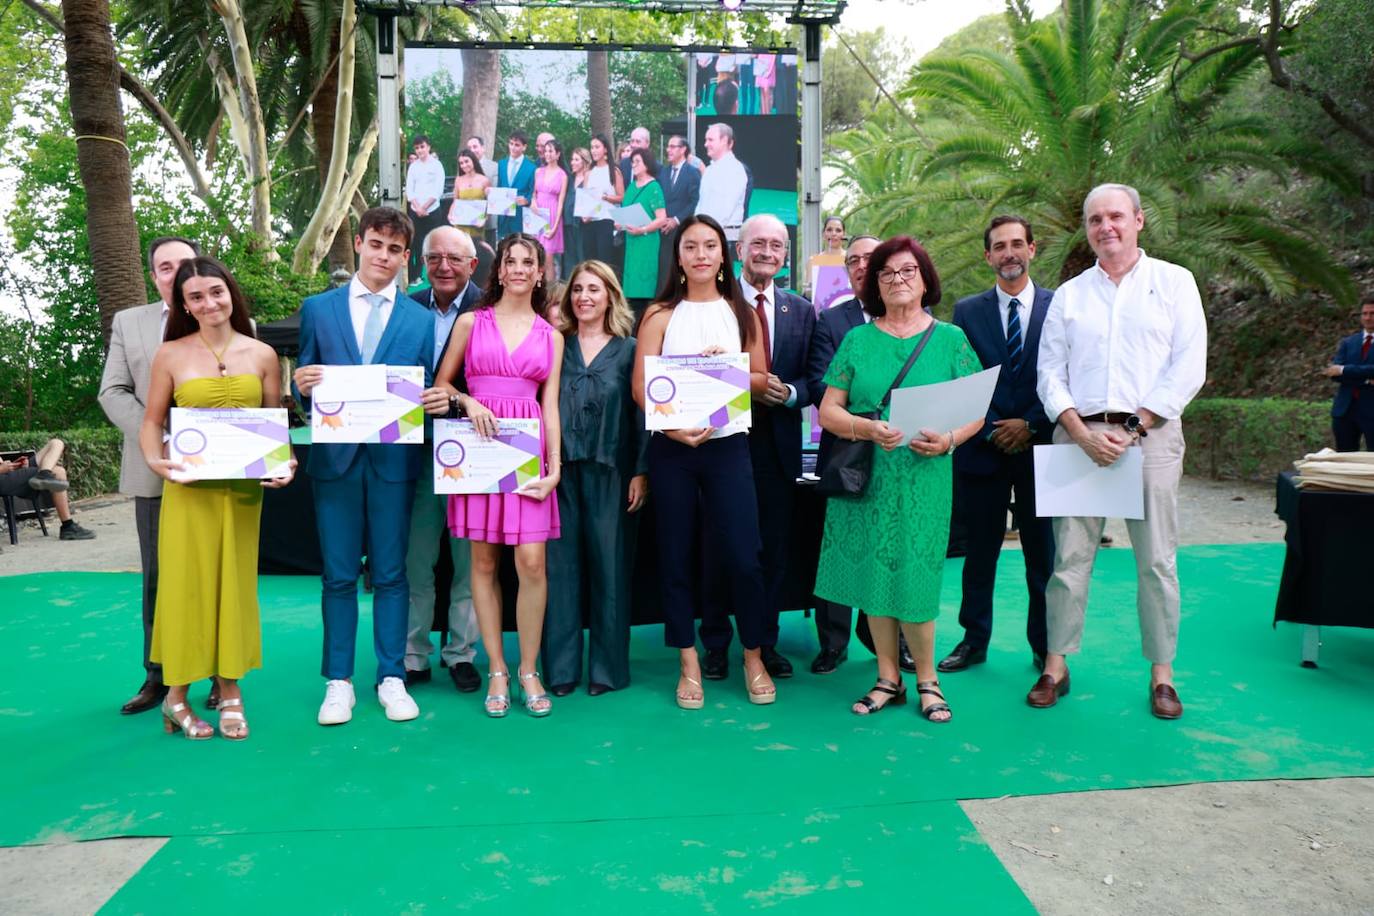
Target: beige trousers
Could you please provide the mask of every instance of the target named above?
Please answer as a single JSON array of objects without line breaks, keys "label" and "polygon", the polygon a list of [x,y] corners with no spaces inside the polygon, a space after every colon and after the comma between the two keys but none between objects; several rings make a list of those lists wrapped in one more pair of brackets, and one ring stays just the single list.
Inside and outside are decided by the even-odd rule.
[{"label": "beige trousers", "polygon": [[[1180,420],[1163,421],[1135,445],[1143,450],[1144,519],[1126,521],[1137,567],[1137,606],[1143,655],[1153,664],[1170,664],[1175,657],[1181,605],[1176,559],[1178,539],[1177,503],[1185,446]],[[1061,517],[1053,520],[1056,546],[1054,572],[1046,590],[1049,653],[1065,655],[1079,653],[1092,570],[1106,520],[1099,517]],[[1072,441],[1062,427],[1055,427],[1053,442],[1067,443]],[[1089,429],[1122,429],[1103,423],[1087,423]]]}]

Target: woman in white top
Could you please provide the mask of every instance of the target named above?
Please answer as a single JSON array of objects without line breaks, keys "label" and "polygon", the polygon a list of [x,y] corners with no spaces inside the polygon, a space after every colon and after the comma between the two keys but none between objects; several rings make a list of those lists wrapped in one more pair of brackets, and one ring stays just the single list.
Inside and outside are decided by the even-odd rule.
[{"label": "woman in white top", "polygon": [[[646,453],[651,489],[655,496],[660,580],[662,584],[666,644],[680,651],[680,675],[675,698],[682,709],[702,709],[704,698],[694,625],[699,578],[688,559],[702,542],[719,552],[719,563],[726,577],[744,655],[745,676],[750,703],[773,703],[777,693],[760,657],[764,602],[757,506],[746,431],[705,428],[672,430],[652,437]],[[751,390],[756,398],[767,389],[767,369],[757,315],[742,301],[723,228],[711,217],[698,215],[685,218],[674,237],[675,248],[669,263],[671,296],[647,308],[638,332],[633,392],[642,409],[644,405],[645,357],[664,355],[709,355],[748,352]]]},{"label": "woman in white top", "polygon": [[[609,162],[610,150],[610,141],[604,134],[593,135],[589,147],[591,161],[584,187],[600,196],[602,200],[608,202],[619,201],[624,193],[623,178],[618,167]],[[603,219],[590,219],[583,216],[583,251],[585,258],[600,260],[607,263],[614,263],[614,253],[612,245],[613,223],[609,216]]]}]

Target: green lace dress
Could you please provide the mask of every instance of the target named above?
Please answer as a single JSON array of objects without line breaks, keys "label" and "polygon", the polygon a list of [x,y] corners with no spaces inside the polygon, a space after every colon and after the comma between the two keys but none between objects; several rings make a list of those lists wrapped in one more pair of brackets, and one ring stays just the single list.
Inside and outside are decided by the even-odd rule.
[{"label": "green lace dress", "polygon": [[[828,502],[815,595],[837,603],[864,609],[869,615],[894,617],[911,623],[936,619],[949,531],[952,496],[952,457],[925,458],[903,446],[889,452],[875,445],[872,475],[864,495],[856,500],[831,498]],[[849,392],[848,410],[860,414],[874,409],[922,336],[898,340],[871,323],[851,330],[843,339],[823,382]],[[949,380],[979,372],[982,367],[962,330],[952,324],[942,323],[899,387],[906,388]]]}]

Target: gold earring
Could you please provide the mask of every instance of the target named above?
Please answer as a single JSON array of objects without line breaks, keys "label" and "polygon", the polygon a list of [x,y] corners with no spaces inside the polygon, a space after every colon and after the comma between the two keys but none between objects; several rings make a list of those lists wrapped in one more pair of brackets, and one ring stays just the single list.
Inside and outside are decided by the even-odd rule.
[{"label": "gold earring", "polygon": [[723,266],[722,268],[718,269],[717,280],[719,282],[724,282]]},{"label": "gold earring", "polygon": [[685,285],[687,279],[684,272],[680,272],[680,283]]}]

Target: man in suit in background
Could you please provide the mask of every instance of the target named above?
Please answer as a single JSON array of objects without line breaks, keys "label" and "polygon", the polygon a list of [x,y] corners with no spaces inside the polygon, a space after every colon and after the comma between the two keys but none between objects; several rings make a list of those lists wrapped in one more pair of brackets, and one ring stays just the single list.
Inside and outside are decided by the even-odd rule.
[{"label": "man in suit in background", "polygon": [[[154,239],[148,247],[148,263],[160,301],[123,310],[115,315],[98,400],[106,415],[123,434],[119,492],[133,497],[142,575],[143,661],[145,680],[133,697],[120,708],[123,714],[141,713],[158,705],[166,693],[160,665],[149,659],[158,577],[158,529],[163,481],[145,463],[138,441],[145,410],[152,360],[162,341],[172,296],[173,282],[181,263],[199,255],[199,246],[189,239],[168,236]],[[211,709],[218,705],[212,694]]]},{"label": "man in suit in background", "polygon": [[[389,720],[402,721],[417,718],[418,708],[406,690],[404,665],[409,599],[405,560],[416,479],[428,456],[423,446],[370,443],[315,444],[309,453],[309,471],[314,488],[320,544],[324,564],[322,603],[324,626],[323,676],[327,679],[326,694],[316,719],[322,726],[349,722],[356,699],[352,684],[358,616],[357,582],[365,550],[372,570],[374,646],[377,658],[377,694]],[[324,366],[374,365],[423,366],[425,385],[421,400],[426,407],[448,400],[446,392],[432,387],[435,328],[431,313],[399,291],[395,278],[408,257],[413,228],[406,215],[392,208],[377,207],[363,212],[354,244],[360,267],[348,284],[306,299],[301,310],[300,363],[293,377],[299,401],[306,406],[313,390],[324,379]]]},{"label": "man in suit in background", "polygon": [[618,165],[622,175],[624,187],[629,188],[632,182],[632,174],[631,157],[635,151],[650,149],[652,139],[649,130],[644,127],[640,126],[632,129],[629,140],[630,154],[619,160]]},{"label": "man in suit in background", "polygon": [[667,220],[660,230],[664,238],[660,250],[661,254],[660,277],[668,277],[674,254],[671,243],[681,221],[694,213],[698,202],[701,182],[701,172],[689,163],[691,149],[685,138],[678,134],[669,138],[666,149],[666,164],[660,169],[659,180],[664,192]]},{"label": "man in suit in background", "polygon": [[1333,431],[1338,452],[1359,451],[1360,437],[1364,438],[1365,450],[1374,450],[1374,341],[1374,294],[1363,297],[1360,313],[1361,331],[1342,339],[1339,344],[1333,364],[1323,369],[1323,374],[1337,381],[1338,385],[1331,410]]},{"label": "man in suit in background", "polygon": [[523,208],[533,200],[536,164],[525,156],[528,140],[522,131],[513,131],[508,138],[508,157],[500,160],[497,166],[497,174],[493,179],[495,186],[515,189],[517,206],[513,216],[499,216],[497,223],[497,241],[508,235],[523,232]]},{"label": "man in suit in background", "polygon": [[[836,303],[819,314],[809,350],[807,372],[813,403],[820,403],[826,389],[823,379],[843,338],[850,330],[871,321],[856,293],[853,297]],[[852,608],[817,598],[815,617],[820,651],[811,664],[811,672],[818,674],[832,673],[847,657],[847,647],[854,625]],[[845,263],[852,291],[862,290],[872,252],[881,241],[871,235],[859,235],[852,239],[846,252]],[[817,460],[817,474],[824,467],[835,439],[832,433],[822,431]],[[902,636],[900,662],[902,669],[914,673],[915,665]],[[861,638],[866,631],[866,619],[860,616]]]},{"label": "man in suit in background", "polygon": [[[467,540],[448,536],[446,525],[448,496],[434,494],[433,475],[422,472],[417,480],[406,557],[406,569],[410,600],[405,664],[407,685],[430,680],[431,631],[436,604],[434,569],[441,547],[441,538],[448,543],[453,565],[453,576],[448,604],[448,638],[441,650],[441,660],[455,686],[461,692],[475,692],[482,682],[472,661],[479,634],[472,601],[469,576],[470,550]],[[470,279],[477,263],[476,250],[470,235],[447,225],[431,232],[426,238],[422,257],[432,286],[415,294],[414,300],[431,311],[434,329],[434,370],[442,362],[456,317],[474,307],[481,292]]]},{"label": "man in suit in background", "polygon": [[[815,323],[815,311],[808,299],[779,288],[774,279],[788,260],[789,236],[786,226],[773,215],[756,215],[741,226],[737,252],[742,268],[742,295],[759,316],[768,371],[768,390],[755,400],[749,442],[759,516],[766,609],[766,631],[760,645],[762,661],[773,678],[792,677],[793,665],[777,651],[783,583],[791,550],[793,487],[801,472],[801,411],[813,402],[807,378],[807,356]],[[732,635],[729,621],[719,599],[705,603],[700,635],[707,652],[702,667],[704,677],[722,680],[728,671],[728,646]]]},{"label": "man in suit in background", "polygon": [[984,232],[985,260],[996,275],[995,287],[957,302],[952,322],[964,331],[985,368],[1002,367],[982,430],[955,454],[954,461],[967,539],[959,622],[965,636],[937,667],[942,673],[955,672],[985,661],[992,630],[994,582],[1012,493],[1025,566],[1029,600],[1026,632],[1036,670],[1043,668],[1046,649],[1045,589],[1054,564],[1052,520],[1036,517],[1032,446],[1051,442],[1052,429],[1036,391],[1040,333],[1054,290],[1035,286],[1027,270],[1036,250],[1030,223],[1019,216],[997,216]]}]

